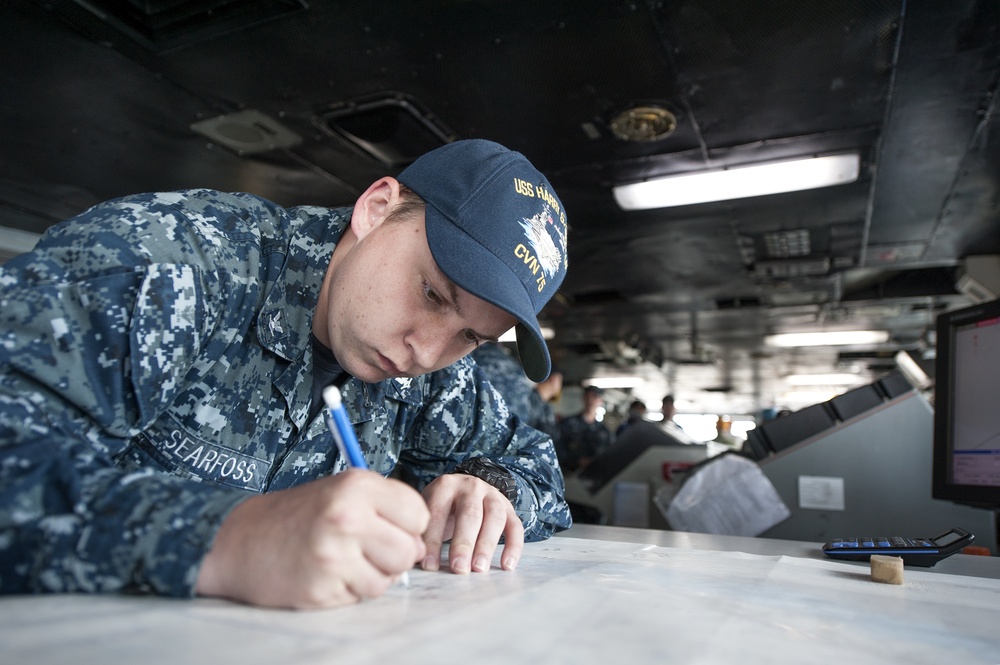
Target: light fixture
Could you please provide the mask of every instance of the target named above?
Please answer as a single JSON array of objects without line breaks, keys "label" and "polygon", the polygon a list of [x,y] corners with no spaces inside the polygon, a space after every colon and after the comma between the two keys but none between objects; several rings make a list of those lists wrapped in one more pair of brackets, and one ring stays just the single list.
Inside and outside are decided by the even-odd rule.
[{"label": "light fixture", "polygon": [[235,113],[217,116],[196,122],[189,126],[191,130],[231,150],[240,156],[253,155],[294,147],[302,142],[302,137],[278,121],[255,109],[247,109]]},{"label": "light fixture", "polygon": [[643,105],[627,109],[616,115],[610,123],[609,127],[616,138],[625,141],[650,142],[658,141],[668,137],[673,133],[677,125],[676,117],[667,109],[654,105]]},{"label": "light fixture", "polygon": [[811,346],[866,345],[880,344],[888,341],[889,335],[888,331],[868,330],[850,330],[846,331],[836,331],[801,333],[785,333],[766,336],[764,341],[767,346],[786,348],[790,347]]},{"label": "light fixture", "polygon": [[643,384],[644,380],[640,377],[636,376],[605,376],[601,377],[594,377],[580,382],[584,386],[592,386],[604,389],[619,388],[624,389],[631,388],[635,388]]},{"label": "light fixture", "polygon": [[933,381],[913,357],[911,354],[903,350],[899,350],[894,357],[895,362],[898,368],[911,383],[920,390],[925,390],[929,388],[933,385]]},{"label": "light fixture", "polygon": [[842,154],[829,156],[804,158],[717,170],[668,176],[642,182],[615,186],[613,191],[616,202],[625,211],[678,206],[818,188],[853,182],[859,177],[860,159],[858,154]]}]

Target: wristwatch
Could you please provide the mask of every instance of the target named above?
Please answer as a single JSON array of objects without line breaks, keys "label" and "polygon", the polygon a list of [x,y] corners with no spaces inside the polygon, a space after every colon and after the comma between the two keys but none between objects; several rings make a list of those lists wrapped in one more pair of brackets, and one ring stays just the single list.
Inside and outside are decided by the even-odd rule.
[{"label": "wristwatch", "polygon": [[492,461],[483,457],[473,457],[463,461],[454,469],[453,473],[467,474],[478,478],[496,488],[514,505],[518,496],[518,490],[516,480],[508,470]]}]

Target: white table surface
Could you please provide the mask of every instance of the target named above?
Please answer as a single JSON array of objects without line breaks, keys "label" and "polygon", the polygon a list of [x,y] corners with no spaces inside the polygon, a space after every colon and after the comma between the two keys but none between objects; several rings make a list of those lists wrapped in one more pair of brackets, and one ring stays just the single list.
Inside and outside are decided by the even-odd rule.
[{"label": "white table surface", "polygon": [[0,598],[0,664],[70,663],[77,665],[120,663],[483,663],[815,663],[1000,663],[1000,558],[956,555],[930,569],[906,568],[904,586],[871,583],[867,565],[826,560],[814,543],[580,525],[543,543],[528,544],[517,571],[460,576],[412,570],[410,588],[393,588],[382,598],[335,610],[300,612],[257,609],[213,599],[177,600],[148,597],[62,595]]},{"label": "white table surface", "polygon": [[[610,540],[657,545],[667,547],[722,551],[733,551],[764,555],[790,556],[830,561],[821,551],[822,543],[817,543],[765,538],[753,538],[660,530],[578,524],[568,531],[558,534],[557,537],[572,537],[599,540]],[[1000,579],[1000,557],[963,555],[957,554],[940,561],[931,568],[913,568],[913,570],[926,570],[941,573]],[[868,563],[856,563],[851,565],[869,568]],[[937,534],[912,534],[922,536],[932,536]]]}]

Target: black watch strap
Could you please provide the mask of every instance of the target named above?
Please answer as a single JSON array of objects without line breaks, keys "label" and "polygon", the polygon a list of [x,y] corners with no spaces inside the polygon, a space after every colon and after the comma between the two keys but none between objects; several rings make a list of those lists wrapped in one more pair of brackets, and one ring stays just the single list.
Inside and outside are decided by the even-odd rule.
[{"label": "black watch strap", "polygon": [[508,470],[492,461],[482,457],[472,457],[460,463],[452,472],[466,474],[479,478],[497,489],[514,505],[518,496],[518,492],[516,480]]}]

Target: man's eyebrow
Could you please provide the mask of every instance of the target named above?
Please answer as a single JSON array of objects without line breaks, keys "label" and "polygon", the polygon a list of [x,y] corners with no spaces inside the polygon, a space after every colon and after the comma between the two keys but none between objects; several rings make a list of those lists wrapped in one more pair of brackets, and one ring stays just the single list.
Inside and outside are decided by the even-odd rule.
[{"label": "man's eyebrow", "polygon": [[[457,314],[462,315],[461,307],[459,301],[457,289],[454,283],[443,274],[438,267],[439,273],[444,280],[448,293],[450,301]],[[497,342],[499,338],[483,334],[471,328],[471,332],[479,339],[485,341]]]}]

